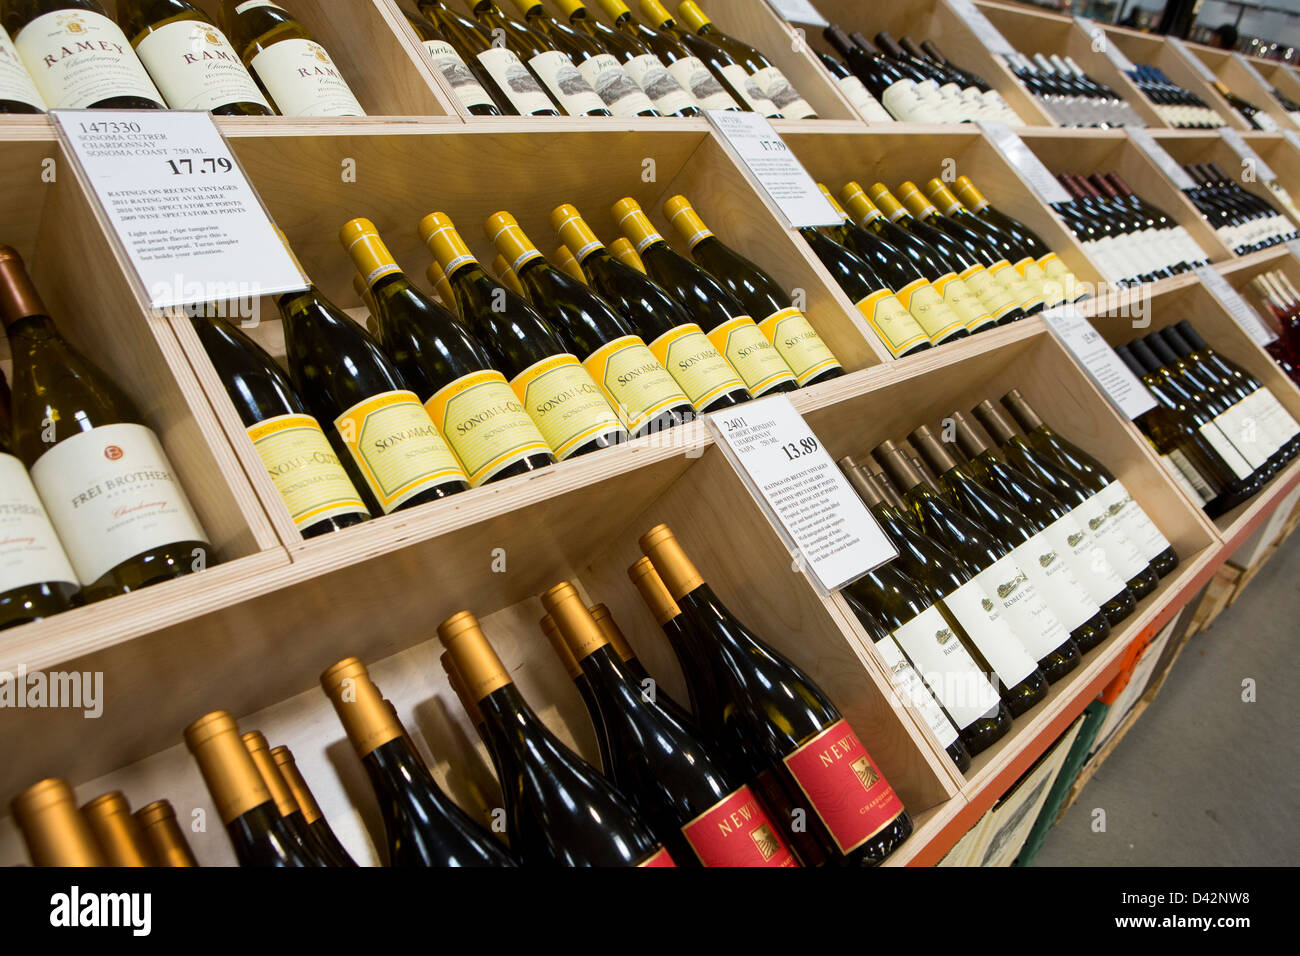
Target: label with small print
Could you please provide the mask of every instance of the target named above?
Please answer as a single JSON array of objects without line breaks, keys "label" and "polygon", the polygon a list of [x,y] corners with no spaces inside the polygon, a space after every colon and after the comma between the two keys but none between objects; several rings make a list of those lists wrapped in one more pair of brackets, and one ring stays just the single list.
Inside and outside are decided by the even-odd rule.
[{"label": "label with small print", "polygon": [[89,9],[65,9],[43,14],[33,19],[14,36],[14,46],[44,102],[51,109],[83,109],[109,98],[132,96],[163,104],[163,100],[121,29],[108,17]]},{"label": "label with small print", "polygon": [[992,316],[968,286],[954,273],[949,273],[933,281],[932,285],[952,312],[961,318],[966,328],[973,332],[992,322]]},{"label": "label with small print", "polygon": [[857,307],[896,358],[919,344],[930,342],[930,338],[900,300],[888,289],[879,289],[856,303]]},{"label": "label with small print", "polygon": [[1055,252],[1049,252],[1024,269],[1026,277],[1037,274],[1034,269],[1041,270],[1044,277],[1044,291],[1051,294],[1047,300],[1053,304],[1062,300],[1072,301],[1079,297],[1078,289],[1079,281]]},{"label": "label with small print", "polygon": [[1106,395],[1117,410],[1131,421],[1156,406],[1156,401],[1145,385],[1125,364],[1077,308],[1066,305],[1043,312],[1044,321],[1057,340],[1067,349],[1089,377]]},{"label": "label with small print", "polygon": [[780,111],[759,86],[743,66],[735,63],[720,65],[719,70],[723,76],[740,95],[748,107],[756,114],[769,119],[780,117]]},{"label": "label with small print", "polygon": [[390,513],[405,501],[438,485],[455,481],[466,482],[467,477],[415,394],[403,389],[373,395],[351,407],[335,419],[334,425],[384,512]]},{"label": "label with small print", "polygon": [[1215,267],[1206,265],[1198,267],[1195,271],[1202,284],[1220,304],[1226,309],[1237,324],[1257,345],[1264,347],[1277,340],[1278,336],[1253,307],[1237,291]]},{"label": "label with small print", "polygon": [[916,83],[913,79],[904,78],[893,83],[882,92],[880,101],[884,108],[899,121],[925,121],[928,117],[915,115],[922,105],[916,93]]},{"label": "label with small print", "polygon": [[1223,433],[1213,421],[1198,427],[1199,432],[1213,448],[1229,467],[1238,479],[1246,479],[1255,471],[1230,440]]},{"label": "label with small print", "polygon": [[577,67],[580,74],[595,91],[607,108],[617,116],[635,116],[655,109],[654,104],[614,56],[603,53],[584,59]]},{"label": "label with small print", "polygon": [[897,297],[929,337],[936,343],[966,327],[964,320],[953,311],[943,300],[938,290],[923,278],[917,278],[897,292]]},{"label": "label with small print", "polygon": [[503,469],[532,455],[549,455],[551,449],[503,375],[496,370],[482,370],[465,375],[442,387],[423,404],[427,413],[449,444],[468,476],[471,487],[483,484]]},{"label": "label with small print", "polygon": [[1179,449],[1175,448],[1168,453],[1160,455],[1160,460],[1166,471],[1174,481],[1191,499],[1203,506],[1215,498],[1215,492],[1205,481],[1203,476]]},{"label": "label with small print", "polygon": [[673,76],[656,55],[647,53],[633,57],[622,64],[627,73],[652,102],[655,108],[661,115],[668,116],[696,106],[695,99]]},{"label": "label with small print", "polygon": [[[117,565],[143,552],[175,543],[194,541],[207,545],[206,537],[155,433],[145,426],[128,422],[97,427],[63,440],[41,455],[31,467],[32,480],[81,585],[91,586]],[[183,559],[207,559],[200,555],[179,555]]]},{"label": "label with small print", "polygon": [[213,25],[197,20],[177,20],[152,30],[139,43],[135,51],[155,81],[169,108],[185,110],[210,110],[236,103],[247,102],[271,108],[226,37]]},{"label": "label with small print", "polygon": [[1276,180],[1276,174],[1247,142],[1239,131],[1228,127],[1218,128],[1218,132],[1221,137],[1243,162],[1253,167],[1255,176],[1259,180],[1266,183]]},{"label": "label with small print", "polygon": [[637,864],[637,867],[675,867],[676,865],[666,848],[660,847],[659,849]]},{"label": "label with small print", "polygon": [[510,385],[557,458],[563,459],[588,442],[603,435],[617,434],[622,428],[618,418],[602,391],[574,355],[561,353],[538,362],[524,370],[510,380]]},{"label": "label with small print", "polygon": [[310,415],[292,413],[271,417],[248,427],[247,433],[296,526],[301,529],[321,520],[346,514],[367,513],[367,509],[317,421]]},{"label": "label with small print", "polygon": [[264,48],[250,60],[252,68],[267,90],[280,114],[287,117],[353,116],[367,115],[324,47],[312,40],[297,38],[280,41]]},{"label": "label with small print", "polygon": [[707,867],[795,867],[799,865],[751,788],[747,784],[724,798],[681,828],[684,835],[703,865]]},{"label": "label with small print", "polygon": [[1069,202],[1071,197],[1039,158],[1008,125],[998,122],[979,121],[978,125],[986,134],[1000,154],[1016,169],[1043,201],[1049,204]]},{"label": "label with small print", "polygon": [[870,122],[893,122],[894,118],[880,104],[858,77],[851,75],[837,79],[840,90],[866,120]]},{"label": "label with small print", "polygon": [[1007,289],[1025,311],[1038,307],[1045,301],[1041,286],[1031,286],[1008,260],[1004,259],[989,267],[989,272],[1000,285]]},{"label": "label with small print", "polygon": [[1122,483],[1117,480],[1098,493],[1098,497],[1106,503],[1108,510],[1118,518],[1119,524],[1142,558],[1148,562],[1171,547],[1170,543],[1160,531]]},{"label": "label with small print", "polygon": [[873,645],[884,662],[900,697],[917,711],[938,739],[941,747],[946,748],[958,739],[958,732],[954,724],[943,711],[934,696],[926,687],[892,636],[886,636]]},{"label": "label with small print", "polygon": [[834,840],[841,853],[848,854],[887,827],[904,809],[903,804],[874,763],[856,734],[842,718],[783,758],[785,766]]},{"label": "label with small print", "polygon": [[674,61],[667,67],[669,72],[682,88],[690,93],[701,110],[735,110],[740,107],[718,80],[697,57],[684,57]]},{"label": "label with small print", "polygon": [[753,80],[779,110],[783,119],[799,119],[816,118],[816,112],[777,67],[771,66],[760,70],[753,74]]},{"label": "label with small print", "polygon": [[1214,423],[1226,434],[1254,470],[1263,467],[1281,446],[1281,442],[1272,440],[1267,428],[1267,420],[1256,412],[1254,404],[1248,398],[1237,402],[1214,419]]},{"label": "label with small print", "polygon": [[697,324],[684,324],[664,333],[649,344],[650,351],[675,380],[697,411],[701,411],[724,394],[745,388],[743,381]]},{"label": "label with small print", "polygon": [[779,16],[788,21],[824,28],[830,26],[829,22],[816,8],[810,0],[767,0],[768,3]]},{"label": "label with small print", "polygon": [[610,341],[588,356],[582,363],[594,381],[600,386],[609,402],[630,433],[636,434],[642,426],[666,410],[686,404],[687,399],[680,387],[638,336],[628,335]]},{"label": "label with small print", "polygon": [[1057,553],[1071,563],[1077,577],[1099,607],[1113,599],[1127,587],[1126,579],[1121,577],[1107,559],[1104,549],[1097,543],[1093,535],[1083,527],[1079,520],[1082,515],[1081,508],[1076,508],[1044,529]]},{"label": "label with small print", "polygon": [[1086,525],[1105,552],[1107,559],[1118,574],[1127,581],[1147,568],[1148,563],[1124,531],[1118,516],[1123,509],[1122,495],[1117,498],[1114,492],[1107,495],[1104,489],[1089,496],[1078,508],[1078,512],[1086,521]]},{"label": "label with small print", "polygon": [[1031,658],[1000,611],[1000,606],[995,596],[991,595],[977,576],[943,597],[942,602],[958,623],[966,632],[995,673],[1007,687],[1013,687],[1030,675],[1036,667],[1036,660]]},{"label": "label with small print", "polygon": [[521,117],[550,111],[557,112],[556,107],[537,80],[521,60],[511,51],[503,47],[493,47],[477,54],[478,60],[490,74]]},{"label": "label with small print", "polygon": [[451,44],[443,40],[424,41],[424,46],[436,66],[462,105],[466,108],[495,105],[489,93],[484,89],[479,80]]},{"label": "label with small print", "polygon": [[960,278],[974,294],[995,322],[1020,306],[1019,300],[982,265],[973,265],[960,274]]},{"label": "label with small print", "polygon": [[830,369],[841,368],[840,364],[801,311],[792,307],[778,311],[757,324],[763,333],[774,346],[794,374],[797,383],[801,386]]},{"label": "label with small print", "polygon": [[1035,661],[1040,660],[1061,646],[1068,638],[1068,631],[1054,613],[1025,570],[1020,567],[1012,553],[1004,556],[976,575],[975,579],[991,597],[999,602],[1003,616],[1024,648]]},{"label": "label with small print", "polygon": [[749,316],[737,316],[708,331],[708,338],[739,374],[754,397],[759,397],[778,385],[795,380],[793,374],[781,355]]},{"label": "label with small print", "polygon": [[76,585],[78,580],[28,474],[20,460],[11,454],[0,453],[0,595],[34,584],[67,582]]},{"label": "label with small print", "polygon": [[6,30],[0,27],[0,101],[6,100],[24,103],[40,111],[44,111],[46,107],[27,69],[24,65]]},{"label": "label with small print", "polygon": [[565,54],[557,50],[549,50],[532,57],[529,61],[529,65],[563,107],[570,116],[580,116],[605,109],[605,105],[599,96]]},{"label": "label with small print", "polygon": [[1019,567],[1023,569],[1067,632],[1071,632],[1098,613],[1099,606],[1079,580],[1067,558],[1058,553],[1045,528],[1016,547],[1011,554]]},{"label": "label with small print", "polygon": [[1000,696],[966,649],[954,630],[937,606],[931,606],[895,630],[893,636],[912,662],[915,669],[959,728],[963,730],[1000,705]]}]

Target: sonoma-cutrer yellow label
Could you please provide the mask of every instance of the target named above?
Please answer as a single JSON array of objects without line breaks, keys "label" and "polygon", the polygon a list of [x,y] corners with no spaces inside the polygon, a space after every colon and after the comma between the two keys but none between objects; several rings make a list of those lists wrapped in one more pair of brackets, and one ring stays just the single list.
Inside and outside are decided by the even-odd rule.
[{"label": "sonoma-cutrer yellow label", "polygon": [[582,363],[592,378],[603,390],[610,404],[623,420],[629,432],[635,434],[641,426],[669,408],[687,404],[687,397],[643,341],[637,335],[628,335],[610,341],[587,357]]},{"label": "sonoma-cutrer yellow label", "polygon": [[977,297],[955,272],[950,272],[931,283],[948,307],[959,316],[968,330],[974,331],[987,324],[991,317]]},{"label": "sonoma-cutrer yellow label", "polygon": [[975,295],[984,308],[989,312],[990,317],[988,322],[982,323],[980,327],[992,324],[1019,306],[1019,301],[981,265],[974,265],[961,273],[960,278]]},{"label": "sonoma-cutrer yellow label", "polygon": [[511,464],[533,455],[550,454],[550,447],[501,372],[493,370],[483,370],[464,375],[441,388],[425,402],[425,409],[448,443],[468,475],[471,486],[479,486]]},{"label": "sonoma-cutrer yellow label", "polygon": [[1007,259],[1003,259],[989,267],[990,274],[1016,297],[1022,309],[1027,313],[1043,304],[1044,298],[1041,285],[1035,286],[1026,281]]},{"label": "sonoma-cutrer yellow label", "polygon": [[743,381],[697,324],[683,324],[661,335],[649,344],[649,349],[682,389],[697,411],[701,411],[722,395],[745,388]]},{"label": "sonoma-cutrer yellow label", "polygon": [[708,338],[739,374],[753,396],[758,397],[784,382],[794,381],[794,376],[784,360],[750,316],[737,316],[717,326],[708,333]]},{"label": "sonoma-cutrer yellow label", "polygon": [[889,289],[879,289],[856,303],[857,307],[895,357],[899,356],[920,344],[929,342],[930,338],[914,317]]},{"label": "sonoma-cutrer yellow label", "polygon": [[896,292],[896,296],[930,338],[936,343],[967,327],[965,321],[944,302],[938,290],[923,278],[918,278]]},{"label": "sonoma-cutrer yellow label", "polygon": [[263,420],[247,428],[248,435],[297,527],[301,529],[318,521],[344,514],[363,512],[367,510],[319,424],[313,417],[303,414],[285,414]]},{"label": "sonoma-cutrer yellow label", "polygon": [[574,355],[562,353],[535,363],[510,380],[510,385],[556,456],[563,459],[587,442],[601,435],[620,430],[621,424],[602,391]]},{"label": "sonoma-cutrer yellow label", "polygon": [[758,323],[760,330],[774,346],[794,374],[797,382],[801,386],[829,369],[841,368],[840,364],[801,311],[792,307],[779,311]]}]

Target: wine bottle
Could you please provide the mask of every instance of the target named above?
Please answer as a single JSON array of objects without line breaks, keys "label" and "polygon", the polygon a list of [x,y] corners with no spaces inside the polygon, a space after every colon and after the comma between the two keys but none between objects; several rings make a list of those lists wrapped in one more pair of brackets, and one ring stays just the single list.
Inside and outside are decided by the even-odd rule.
[{"label": "wine bottle", "polygon": [[741,107],[705,64],[671,32],[666,30],[653,30],[633,19],[631,12],[624,0],[598,0],[599,4],[613,23],[616,30],[638,42],[664,64],[670,76],[690,98],[699,110],[715,109],[739,111]]},{"label": "wine bottle", "polygon": [[59,335],[15,249],[0,245],[0,308],[13,358],[13,445],[18,458],[23,462],[88,601],[134,590],[205,568],[215,556],[158,439],[125,393]]},{"label": "wine bottle", "polygon": [[417,289],[400,269],[370,219],[353,219],[344,226],[339,236],[361,275],[366,278],[375,311],[377,339],[413,391],[423,399],[425,409],[463,467],[471,487],[536,470],[555,463],[547,443],[500,371],[494,368],[487,349],[456,316]]},{"label": "wine bottle", "polygon": [[104,855],[109,867],[147,867],[153,865],[148,844],[138,822],[132,815],[128,801],[120,791],[112,791],[101,795],[85,803],[80,810]]},{"label": "wine bottle", "polygon": [[440,27],[444,37],[470,65],[471,61],[479,67],[475,72],[487,90],[491,90],[497,103],[504,107],[508,102],[511,112],[524,116],[560,116],[562,109],[541,84],[539,79],[510,46],[496,44],[472,21],[447,7],[443,0],[419,0],[419,9],[424,16]]},{"label": "wine bottle", "polygon": [[895,118],[886,110],[858,76],[853,73],[844,63],[827,53],[818,50],[817,57],[834,79],[841,92],[853,105],[868,124],[881,124],[894,122]]},{"label": "wine bottle", "polygon": [[508,212],[499,212],[488,218],[485,227],[488,237],[510,263],[534,306],[545,316],[597,384],[629,433],[635,437],[656,433],[694,419],[696,413],[684,393],[628,323],[595,292],[549,264]]},{"label": "wine bottle", "polygon": [[196,720],[185,729],[184,735],[187,747],[195,759],[241,866],[309,867],[317,865],[303,853],[298,842],[288,828],[243,741],[234,718],[227,711],[214,711]]},{"label": "wine bottle", "polygon": [[792,371],[799,386],[813,385],[844,375],[844,369],[803,313],[793,305],[791,298],[774,279],[751,261],[724,244],[716,237],[684,196],[676,195],[665,202],[664,213],[687,244],[692,258],[726,288],[752,316],[764,316],[756,323]]},{"label": "wine bottle", "polygon": [[1095,458],[1058,434],[1045,423],[1018,389],[1012,389],[1000,400],[1023,430],[1029,443],[1054,458],[1056,462],[1092,491],[1104,495],[1108,512],[1117,518],[1121,527],[1136,546],[1141,555],[1162,579],[1179,565],[1179,558],[1173,547],[1119,480]]},{"label": "wine bottle", "polygon": [[191,315],[192,326],[219,375],[256,452],[300,533],[307,539],[361,523],[371,516],[356,489],[363,481],[351,458],[340,447],[337,452],[282,370],[257,342],[220,317],[197,314]]},{"label": "wine bottle", "polygon": [[164,109],[163,97],[154,85],[122,30],[108,15],[100,0],[29,0],[4,4],[1,14],[3,26],[47,109]]},{"label": "wine bottle", "polygon": [[330,422],[363,479],[359,490],[373,512],[391,513],[450,496],[468,488],[468,478],[416,395],[373,338],[324,297],[314,286],[303,292],[286,293],[277,300],[283,323],[286,353],[293,382],[316,419]]},{"label": "wine bottle", "polygon": [[[420,15],[403,10],[409,24],[461,106],[469,113],[476,116],[498,116],[517,112],[500,104],[509,101],[475,55],[491,46],[473,24],[443,7],[428,3],[428,13],[422,10]],[[502,95],[499,102],[494,93]]]},{"label": "wine bottle", "polygon": [[116,9],[118,22],[169,108],[187,110],[206,110],[218,115],[272,115],[273,111],[228,39],[204,12],[187,0],[117,0]]},{"label": "wine bottle", "polygon": [[742,305],[708,273],[673,250],[658,232],[634,199],[625,197],[613,206],[614,219],[635,246],[650,276],[689,311],[714,345],[740,376],[753,397],[795,390],[798,385],[788,365]]},{"label": "wine bottle", "polygon": [[590,281],[576,258],[568,247],[562,243],[556,247],[552,257],[556,266],[572,278],[585,285],[590,285]]},{"label": "wine bottle", "polygon": [[572,249],[592,288],[606,300],[647,344],[654,356],[674,379],[698,412],[707,413],[748,401],[751,396],[739,376],[681,304],[644,273],[614,257],[599,240],[573,205],[557,206],[551,213],[551,225]]},{"label": "wine bottle", "polygon": [[439,624],[438,633],[484,718],[484,728],[497,755],[512,849],[525,865],[614,866],[673,866],[672,856],[619,790],[558,740],[523,699],[470,611],[462,611]]},{"label": "wine bottle", "polygon": [[[912,822],[902,804],[840,711],[805,673],[748,630],[711,591],[667,525],[658,525],[641,537],[640,544],[698,636],[700,651],[710,663],[724,710],[721,724],[732,724],[753,750],[752,758],[764,762],[769,773],[764,779],[774,794],[763,793],[769,806],[805,806],[813,811],[807,814],[804,842],[815,841],[832,862],[850,866],[878,865],[912,832]],[[810,862],[804,851],[799,851],[804,863]]]},{"label": "wine bottle", "polygon": [[[749,76],[746,70],[725,51],[687,29],[681,29],[659,0],[639,0],[640,13],[656,31],[673,39],[679,47],[683,47],[697,63],[703,64],[727,95],[728,105],[715,107],[725,109],[734,107],[746,111],[753,111],[768,117],[778,117],[780,111]],[[697,85],[692,83],[692,90],[703,109],[715,108],[704,104],[714,96],[709,86],[701,86],[697,92]],[[683,76],[675,72],[680,83]]]},{"label": "wine bottle", "polygon": [[[591,681],[577,661],[551,615],[546,613],[539,622],[542,631],[578,692],[588,713],[595,734],[602,773],[617,785],[622,786],[617,774],[618,767],[611,750],[610,740],[598,699],[593,690]],[[472,700],[465,706],[476,706]]]},{"label": "wine bottle", "polygon": [[503,255],[498,254],[493,261],[493,271],[500,282],[518,296],[532,304],[528,292],[519,280],[518,276]]},{"label": "wine bottle", "polygon": [[693,715],[659,687],[658,681],[651,676],[616,623],[606,604],[596,604],[586,609],[596,622],[602,634],[630,675],[641,686],[643,694],[651,695],[657,705],[682,724],[698,734],[698,723]]},{"label": "wine bottle", "polygon": [[292,117],[323,116],[366,116],[365,111],[330,55],[285,8],[268,0],[222,0],[222,25],[245,66],[249,68],[281,115]]},{"label": "wine bottle", "polygon": [[134,813],[148,847],[153,865],[163,867],[195,867],[200,866],[176,818],[175,812],[169,801],[162,799],[149,804]]},{"label": "wine bottle", "polygon": [[733,85],[752,82],[775,107],[780,117],[787,119],[818,119],[816,111],[793,86],[780,69],[753,47],[719,30],[694,0],[685,0],[677,7],[684,26],[725,52],[739,65],[741,71],[734,74]]},{"label": "wine bottle", "polygon": [[0,114],[37,114],[45,112],[46,106],[3,23],[5,18],[0,17]]},{"label": "wine bottle", "polygon": [[61,778],[48,778],[30,786],[12,799],[10,808],[33,865],[39,867],[101,867],[109,865],[85,817],[79,812],[72,788]]},{"label": "wine bottle", "polygon": [[315,832],[309,829],[303,813],[270,753],[270,746],[259,730],[242,733],[241,738],[253,761],[263,782],[266,787],[285,826],[296,842],[301,853],[313,866],[326,867],[335,865],[317,839]]},{"label": "wine bottle", "polygon": [[797,866],[797,862],[749,785],[732,778],[696,736],[692,728],[652,699],[607,639],[571,584],[563,581],[542,594],[543,603],[591,685],[608,733],[615,778],[679,864],[695,859],[705,866]]},{"label": "wine bottle", "polygon": [[431,213],[420,222],[419,231],[448,277],[459,311],[479,340],[494,351],[494,366],[505,374],[514,392],[535,422],[557,459],[563,460],[625,441],[629,436],[598,386],[554,329],[528,303],[485,273],[445,213]]}]

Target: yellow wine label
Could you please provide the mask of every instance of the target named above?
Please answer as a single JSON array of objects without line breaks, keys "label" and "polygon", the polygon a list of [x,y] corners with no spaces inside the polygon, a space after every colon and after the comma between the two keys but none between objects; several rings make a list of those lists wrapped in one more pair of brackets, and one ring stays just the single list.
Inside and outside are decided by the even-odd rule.
[{"label": "yellow wine label", "polygon": [[982,266],[977,264],[966,269],[960,274],[960,278],[975,295],[979,302],[989,312],[989,321],[982,323],[980,327],[996,323],[1001,318],[1018,307],[1018,300]]},{"label": "yellow wine label", "polygon": [[574,355],[562,353],[538,362],[519,373],[509,384],[557,457],[563,460],[588,441],[621,428],[619,420],[602,391]]},{"label": "yellow wine label", "polygon": [[1049,302],[1053,301],[1051,297],[1053,293],[1059,294],[1060,298],[1072,302],[1083,294],[1079,279],[1053,251],[1037,259],[1036,263],[1043,271],[1046,277],[1045,290]]},{"label": "yellow wine label", "polygon": [[966,328],[966,322],[944,302],[938,290],[922,277],[896,291],[896,296],[930,338],[937,344],[958,331]]},{"label": "yellow wine label", "polygon": [[931,283],[949,308],[961,318],[966,328],[972,332],[985,326],[991,317],[978,298],[955,272],[950,272]]},{"label": "yellow wine label", "polygon": [[335,419],[335,426],[384,512],[389,513],[410,498],[438,485],[453,481],[467,482],[467,476],[414,393],[404,390],[395,390],[372,396],[356,404]]},{"label": "yellow wine label", "polygon": [[889,289],[882,289],[872,293],[858,302],[857,307],[896,358],[919,344],[930,342],[930,338],[909,311]]},{"label": "yellow wine label", "polygon": [[800,310],[792,307],[778,311],[757,324],[763,333],[774,346],[794,374],[800,387],[829,369],[843,368],[838,361]]},{"label": "yellow wine label", "polygon": [[483,370],[464,375],[440,389],[425,402],[425,409],[463,466],[473,487],[484,483],[506,467],[528,456],[550,454],[551,449],[502,374],[494,370]]},{"label": "yellow wine label", "polygon": [[701,411],[722,395],[745,388],[744,382],[697,324],[684,324],[664,333],[649,344],[650,351],[675,380],[697,411]]},{"label": "yellow wine label", "polygon": [[303,414],[284,414],[261,421],[247,428],[247,433],[296,526],[301,529],[323,519],[367,510],[319,424],[313,417]]},{"label": "yellow wine label", "polygon": [[587,357],[582,364],[604,392],[610,404],[633,435],[646,423],[669,408],[687,405],[687,396],[643,341],[637,335],[629,335],[610,341]]},{"label": "yellow wine label", "polygon": [[1029,284],[1008,260],[1002,259],[989,268],[990,274],[999,282],[1010,291],[1020,304],[1021,308],[1027,313],[1043,304],[1044,300],[1041,286],[1036,287]]},{"label": "yellow wine label", "polygon": [[739,374],[753,397],[758,397],[785,382],[794,382],[794,376],[781,355],[749,316],[737,316],[719,325],[708,333],[709,339]]}]

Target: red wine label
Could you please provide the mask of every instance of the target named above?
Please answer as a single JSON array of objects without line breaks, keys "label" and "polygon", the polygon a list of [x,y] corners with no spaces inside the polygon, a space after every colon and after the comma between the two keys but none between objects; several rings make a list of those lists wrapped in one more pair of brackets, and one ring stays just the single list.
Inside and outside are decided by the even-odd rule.
[{"label": "red wine label", "polygon": [[708,867],[792,867],[798,864],[753,791],[745,785],[711,807],[681,829],[702,863]]},{"label": "red wine label", "polygon": [[904,810],[903,804],[887,782],[848,723],[841,719],[784,758],[785,765],[842,852],[847,854],[881,831]]},{"label": "red wine label", "polygon": [[638,867],[675,867],[676,865],[666,848],[662,847],[636,865]]}]

